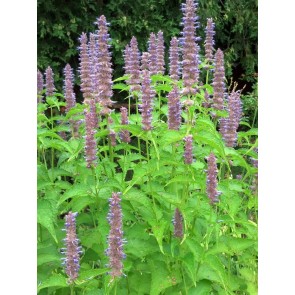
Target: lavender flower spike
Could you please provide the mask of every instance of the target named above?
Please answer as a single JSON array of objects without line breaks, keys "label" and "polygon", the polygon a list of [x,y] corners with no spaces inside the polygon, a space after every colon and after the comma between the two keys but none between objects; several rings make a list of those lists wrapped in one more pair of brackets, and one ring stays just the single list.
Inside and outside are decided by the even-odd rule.
[{"label": "lavender flower spike", "polygon": [[91,99],[90,101],[89,99],[89,108],[85,110],[85,123],[86,127],[85,146],[85,155],[87,166],[87,168],[95,167],[96,165],[96,159],[97,147],[96,140],[94,136],[96,132],[96,128],[98,123],[98,120],[96,112],[95,100]]},{"label": "lavender flower spike", "polygon": [[111,54],[109,51],[109,44],[108,44],[110,40],[108,32],[108,24],[104,15],[101,15],[97,20],[96,24],[98,25],[97,38],[98,63],[97,80],[99,96],[98,100],[102,107],[103,108],[101,112],[102,115],[107,115],[112,111],[108,108],[114,103],[110,100],[113,94],[112,87],[112,71]]},{"label": "lavender flower spike", "polygon": [[183,93],[184,95],[189,94],[193,95],[198,91],[193,85],[198,82],[199,76],[199,68],[198,70],[199,62],[199,47],[196,42],[200,40],[200,38],[196,37],[196,28],[199,28],[198,17],[196,16],[197,2],[194,0],[186,0],[186,4],[182,4],[183,18],[183,29],[181,41],[182,49],[183,60],[182,65],[182,77],[184,85]]},{"label": "lavender flower spike", "polygon": [[108,248],[106,251],[107,256],[109,256],[109,266],[111,269],[110,273],[113,278],[121,276],[123,273],[123,266],[122,259],[126,257],[123,251],[123,245],[125,241],[123,239],[122,211],[120,206],[121,198],[121,192],[116,192],[118,193],[113,192],[111,198],[109,199],[110,207],[107,219],[108,219],[110,226],[110,230],[108,238]]},{"label": "lavender flower spike", "polygon": [[144,70],[142,74],[142,96],[141,100],[140,109],[142,117],[142,129],[145,130],[151,130],[152,128],[151,121],[152,123],[152,109],[153,99],[155,95],[155,92],[151,87],[150,73],[148,70]]},{"label": "lavender flower spike", "polygon": [[231,147],[232,147],[236,146],[237,140],[237,130],[239,126],[240,120],[242,116],[242,105],[240,97],[240,92],[236,91],[237,92],[233,91],[230,95],[228,99],[228,107],[227,105],[228,113],[228,117],[224,118],[220,118],[219,123],[220,121],[220,132],[222,135],[223,139],[225,142],[226,146]]},{"label": "lavender flower spike", "polygon": [[157,74],[161,74],[164,75],[165,71],[165,59],[164,61],[165,49],[164,45],[163,32],[161,31],[159,31],[157,35],[156,53],[157,72]]},{"label": "lavender flower spike", "polygon": [[149,62],[150,56],[149,52],[143,52],[141,58],[141,71],[146,70],[150,69],[149,68]]},{"label": "lavender flower spike", "polygon": [[87,43],[87,35],[83,32],[79,40],[80,41],[80,45],[79,49],[80,53],[80,64],[79,68],[81,83],[80,88],[81,86],[81,91],[83,95],[84,100],[84,104],[89,104],[89,100],[93,99],[93,89],[91,73],[91,65],[89,53],[89,47]]},{"label": "lavender flower spike", "polygon": [[224,61],[224,57],[223,52],[219,49],[218,49],[215,55],[215,65],[213,81],[213,87],[214,91],[213,96],[213,103],[212,107],[217,110],[223,110],[224,105],[225,87],[225,78]]},{"label": "lavender flower spike", "polygon": [[173,130],[179,130],[181,122],[181,104],[180,100],[179,91],[177,85],[175,85],[171,92],[168,95],[168,129]]},{"label": "lavender flower spike", "polygon": [[[127,125],[129,124],[128,119],[127,108],[123,107],[120,108],[121,114],[121,124],[123,125]],[[122,130],[119,135],[122,142],[129,143],[131,141],[130,136],[130,132],[127,130]]]},{"label": "lavender flower spike", "polygon": [[184,138],[185,144],[184,160],[185,164],[192,164],[193,160],[193,155],[192,151],[193,149],[192,142],[193,138],[192,135],[188,135]]},{"label": "lavender flower spike", "polygon": [[149,61],[149,67],[150,75],[156,75],[157,73],[157,42],[156,35],[153,33],[151,33],[150,36],[148,43]]},{"label": "lavender flower spike", "polygon": [[45,75],[46,77],[46,85],[45,83],[46,91],[46,96],[53,96],[54,94],[55,88],[54,81],[54,77],[53,79],[54,74],[50,66],[46,69]]},{"label": "lavender flower spike", "polygon": [[68,63],[64,69],[64,77],[65,75],[64,84],[64,95],[66,103],[66,112],[67,112],[74,107],[75,107],[76,103],[76,99],[75,94],[73,88],[74,77],[72,68],[71,67]]},{"label": "lavender flower spike", "polygon": [[140,83],[140,53],[138,49],[138,44],[136,38],[133,36],[130,42],[130,51],[126,52],[130,54],[130,65],[128,70],[130,74],[130,79],[128,80],[127,81],[130,86],[130,88],[131,92],[135,91],[140,92],[141,88]]},{"label": "lavender flower spike", "polygon": [[79,241],[76,234],[76,217],[78,213],[74,213],[70,212],[65,216],[65,224],[66,238],[64,239],[66,248],[62,248],[62,252],[66,257],[62,259],[64,260],[63,264],[65,265],[65,271],[69,278],[69,283],[73,283],[78,277],[78,275],[80,267],[79,261],[80,257],[80,253],[82,253],[82,249],[79,245]]},{"label": "lavender flower spike", "polygon": [[169,74],[170,78],[176,81],[178,81],[180,76],[180,72],[179,55],[178,39],[175,37],[174,36],[171,40],[170,44],[169,53],[169,58],[170,62],[169,67]]},{"label": "lavender flower spike", "polygon": [[183,217],[181,213],[177,207],[175,210],[173,221],[174,229],[174,236],[178,238],[183,238]]},{"label": "lavender flower spike", "polygon": [[42,74],[38,69],[37,74],[37,102],[42,103],[43,101],[42,90],[43,92],[43,85],[44,81],[43,80],[43,76]]},{"label": "lavender flower spike", "polygon": [[215,155],[212,152],[207,159],[207,163],[208,167],[207,172],[207,190],[206,188],[208,198],[210,199],[211,204],[218,202],[218,197],[220,194],[221,193],[217,191],[217,171],[218,173]]},{"label": "lavender flower spike", "polygon": [[206,31],[205,48],[205,58],[206,58],[208,62],[213,62],[213,51],[215,43],[214,40],[215,31],[214,30],[215,25],[212,18],[208,18],[207,21]]}]

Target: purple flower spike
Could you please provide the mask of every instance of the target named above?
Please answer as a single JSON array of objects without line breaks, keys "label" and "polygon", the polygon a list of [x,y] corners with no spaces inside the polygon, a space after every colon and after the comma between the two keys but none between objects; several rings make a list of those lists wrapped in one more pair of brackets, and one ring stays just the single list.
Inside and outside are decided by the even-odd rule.
[{"label": "purple flower spike", "polygon": [[149,52],[144,52],[142,53],[141,62],[141,71],[148,70],[149,68],[149,62],[150,56]]},{"label": "purple flower spike", "polygon": [[213,62],[213,51],[215,43],[214,40],[215,31],[214,30],[215,25],[212,18],[208,18],[207,21],[206,31],[205,48],[205,58],[206,58],[208,62]]},{"label": "purple flower spike", "polygon": [[142,74],[142,93],[141,104],[139,105],[142,117],[142,129],[145,130],[151,130],[152,128],[151,121],[152,123],[152,109],[153,99],[155,95],[155,92],[151,87],[150,71],[144,70]]},{"label": "purple flower spike", "polygon": [[46,78],[46,86],[45,84],[46,90],[46,96],[53,96],[56,89],[55,88],[54,81],[54,77],[53,79],[54,74],[50,66],[46,70],[45,74]]},{"label": "purple flower spike", "polygon": [[174,236],[178,238],[183,238],[183,217],[181,213],[178,208],[176,208],[173,220],[174,230]]},{"label": "purple flower spike", "polygon": [[98,25],[97,38],[97,44],[98,58],[97,60],[98,64],[97,81],[99,97],[98,101],[102,107],[101,115],[107,115],[112,111],[108,108],[111,107],[113,103],[111,100],[113,94],[112,87],[112,71],[111,54],[109,51],[109,41],[110,41],[106,19],[104,15],[101,15],[97,20],[96,24]]},{"label": "purple flower spike", "polygon": [[131,92],[136,91],[140,92],[141,88],[140,83],[140,53],[138,49],[138,44],[136,38],[133,36],[130,43],[130,69],[129,67],[130,79],[126,81],[131,86],[130,88]]},{"label": "purple flower spike", "polygon": [[42,103],[43,101],[43,95],[42,95],[44,80],[43,82],[43,77],[42,73],[38,70],[37,73],[37,101],[38,103]]},{"label": "purple flower spike", "polygon": [[89,35],[88,50],[90,66],[90,71],[92,89],[93,97],[97,103],[99,100],[99,94],[100,92],[98,88],[98,77],[97,77],[99,69],[98,64],[98,52],[97,35],[93,33],[90,33]]},{"label": "purple flower spike", "polygon": [[64,260],[63,264],[65,265],[65,269],[66,273],[69,278],[69,283],[73,283],[78,277],[80,266],[79,261],[80,257],[80,253],[82,253],[82,249],[79,245],[79,239],[77,238],[76,231],[76,217],[78,213],[74,213],[70,212],[65,216],[65,224],[66,238],[64,239],[65,243],[65,248],[61,249],[64,251],[62,252],[66,257],[62,259]]},{"label": "purple flower spike", "polygon": [[97,158],[96,155],[97,151],[97,147],[96,140],[94,136],[95,135],[98,122],[98,119],[96,111],[95,101],[92,99],[93,100],[89,100],[89,109],[85,109],[85,123],[86,127],[85,146],[85,155],[87,166],[87,168],[95,167]]},{"label": "purple flower spike", "polygon": [[168,95],[168,129],[175,130],[179,130],[181,122],[181,105],[178,87],[175,85],[171,92]]},{"label": "purple flower spike", "polygon": [[149,57],[149,67],[150,75],[156,75],[157,73],[157,44],[156,35],[153,33],[151,33],[150,36],[148,43],[148,51],[150,56]]},{"label": "purple flower spike", "polygon": [[64,84],[64,95],[66,103],[66,112],[67,112],[74,107],[75,107],[76,103],[76,99],[75,94],[73,88],[74,77],[72,68],[71,67],[68,63],[64,69],[64,77],[65,75]]},{"label": "purple flower spike", "polygon": [[200,40],[200,38],[196,37],[196,28],[199,28],[198,18],[196,15],[197,6],[197,2],[194,0],[187,0],[186,3],[182,5],[183,19],[183,29],[181,41],[183,58],[182,65],[182,77],[184,85],[183,94],[185,95],[189,94],[193,95],[198,91],[193,85],[198,82],[199,76],[199,47],[196,42]]},{"label": "purple flower spike", "polygon": [[165,50],[164,43],[163,32],[161,31],[159,31],[157,35],[156,53],[157,70],[157,74],[160,74],[164,75],[165,71],[165,58],[164,60]]},{"label": "purple flower spike", "polygon": [[208,167],[207,172],[207,190],[206,188],[208,198],[210,199],[211,204],[218,202],[219,200],[218,198],[220,194],[221,193],[217,191],[217,171],[218,173],[215,155],[212,152],[207,159],[207,163]]},{"label": "purple flower spike", "polygon": [[171,40],[170,44],[169,53],[169,58],[170,62],[169,69],[169,74],[170,78],[176,81],[178,81],[180,76],[180,72],[179,55],[178,39],[175,37],[174,36]]},{"label": "purple flower spike", "polygon": [[125,257],[125,254],[123,252],[123,245],[125,241],[123,239],[122,211],[120,206],[121,198],[121,192],[116,192],[118,193],[112,192],[112,196],[109,200],[110,208],[107,219],[108,219],[110,226],[110,230],[108,238],[108,248],[106,251],[107,256],[109,256],[109,266],[111,269],[110,273],[113,278],[123,276],[123,265],[122,261]]},{"label": "purple flower spike", "polygon": [[184,138],[185,144],[184,160],[185,164],[192,164],[193,160],[193,152],[192,154],[193,149],[192,142],[193,138],[192,135],[188,135]]},{"label": "purple flower spike", "polygon": [[220,132],[222,135],[223,139],[225,142],[226,146],[231,147],[235,147],[237,142],[237,131],[242,115],[242,105],[240,97],[240,92],[236,91],[238,92],[233,91],[230,95],[228,99],[228,107],[227,105],[228,113],[228,117],[224,118],[220,118],[219,123],[220,121]]},{"label": "purple flower spike", "polygon": [[82,33],[81,37],[79,38],[80,44],[79,50],[80,52],[80,63],[79,70],[81,82],[81,85],[80,85],[84,100],[84,104],[89,104],[89,101],[93,99],[93,87],[92,83],[91,66],[90,58],[89,53],[89,47],[87,43],[88,42],[86,33]]},{"label": "purple flower spike", "polygon": [[223,110],[224,105],[225,87],[225,78],[224,61],[224,57],[223,52],[219,49],[218,49],[215,55],[215,65],[213,81],[213,87],[214,91],[213,96],[213,105],[212,107],[217,110]]},{"label": "purple flower spike", "polygon": [[[124,125],[129,125],[128,118],[127,108],[123,107],[120,108],[121,114],[121,124]],[[131,141],[130,136],[130,132],[127,130],[121,130],[120,134],[119,135],[122,142],[129,143]]]}]

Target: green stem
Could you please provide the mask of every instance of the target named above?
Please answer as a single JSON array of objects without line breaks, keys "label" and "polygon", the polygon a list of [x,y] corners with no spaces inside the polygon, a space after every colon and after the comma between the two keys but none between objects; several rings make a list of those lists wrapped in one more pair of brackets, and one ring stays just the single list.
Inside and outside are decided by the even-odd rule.
[{"label": "green stem", "polygon": [[253,118],[252,127],[250,128],[253,128],[256,120],[257,112],[258,107],[256,107],[255,110]]},{"label": "green stem", "polygon": [[70,286],[70,295],[75,295],[74,289],[74,285],[72,283]]}]

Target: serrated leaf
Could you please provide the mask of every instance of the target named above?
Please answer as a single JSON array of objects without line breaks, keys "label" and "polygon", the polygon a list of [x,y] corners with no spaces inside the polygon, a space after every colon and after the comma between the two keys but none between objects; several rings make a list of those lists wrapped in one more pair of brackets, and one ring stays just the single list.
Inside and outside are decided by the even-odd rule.
[{"label": "serrated leaf", "polygon": [[79,212],[86,207],[95,203],[95,200],[91,197],[87,195],[87,196],[78,197],[73,199],[67,207],[70,208],[72,208],[72,211],[77,212]]},{"label": "serrated leaf", "polygon": [[164,220],[159,220],[161,221],[157,222],[158,223],[153,222],[152,229],[154,235],[157,241],[161,251],[164,255],[163,246],[163,238],[165,230],[168,226],[168,222]]},{"label": "serrated leaf", "polygon": [[159,146],[164,147],[164,146],[171,145],[173,143],[178,142],[183,140],[184,135],[178,131],[174,130],[167,130],[162,136],[158,142],[159,142]]},{"label": "serrated leaf", "polygon": [[56,252],[54,253],[48,253],[38,254],[37,261],[37,266],[39,266],[49,262],[59,262],[60,265],[61,261],[61,256],[59,256]]},{"label": "serrated leaf", "polygon": [[58,243],[55,230],[54,225],[56,218],[55,214],[56,210],[55,206],[53,206],[52,202],[49,201],[45,199],[41,199],[37,200],[37,222],[39,223],[47,229],[54,239],[56,243]]},{"label": "serrated leaf", "polygon": [[248,248],[252,247],[257,245],[257,241],[253,240],[254,239],[240,238],[226,236],[222,236],[220,239],[220,243],[224,243],[228,248],[230,252],[231,253],[235,254],[239,254],[240,253]]},{"label": "serrated leaf", "polygon": [[104,268],[102,269],[95,269],[85,270],[80,272],[78,277],[77,284],[81,283],[81,281],[85,280],[89,280],[95,278],[95,277],[106,273],[110,270],[108,268]]},{"label": "serrated leaf", "polygon": [[77,196],[85,196],[92,192],[91,191],[89,186],[85,184],[81,184],[81,183],[79,184],[74,184],[69,190],[65,192],[58,202],[57,206],[59,206],[68,199]]},{"label": "serrated leaf", "polygon": [[210,292],[212,289],[212,283],[211,283],[207,280],[202,280],[197,283],[196,287],[193,287],[189,289],[188,295],[206,295],[211,294]]},{"label": "serrated leaf", "polygon": [[53,274],[50,278],[43,282],[39,283],[38,288],[38,292],[43,289],[45,288],[54,287],[58,287],[63,288],[61,287],[66,287],[70,286],[67,283],[67,278],[60,274]]},{"label": "serrated leaf", "polygon": [[157,295],[167,288],[172,286],[174,283],[168,271],[166,264],[161,261],[157,261],[156,264],[153,260],[149,260],[148,264],[149,264],[151,271],[152,278],[151,282],[151,286],[150,295]]},{"label": "serrated leaf", "polygon": [[182,257],[182,262],[183,262],[187,273],[191,279],[195,287],[196,285],[196,265],[194,257],[192,253],[188,253],[186,256]]}]

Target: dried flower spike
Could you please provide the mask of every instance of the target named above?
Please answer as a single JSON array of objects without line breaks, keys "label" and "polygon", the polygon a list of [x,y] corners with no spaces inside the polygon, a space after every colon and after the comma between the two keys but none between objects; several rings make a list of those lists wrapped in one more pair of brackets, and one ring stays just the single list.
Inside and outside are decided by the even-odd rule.
[{"label": "dried flower spike", "polygon": [[80,257],[80,253],[82,253],[82,248],[79,244],[79,239],[77,238],[76,231],[76,218],[78,214],[79,213],[75,213],[69,212],[65,217],[65,224],[66,238],[64,239],[65,243],[65,248],[62,249],[62,253],[66,256],[63,260],[63,264],[65,265],[65,269],[66,273],[69,278],[69,283],[73,283],[78,277],[80,266],[79,261]]},{"label": "dried flower spike", "polygon": [[212,152],[207,159],[207,163],[208,167],[207,172],[207,182],[206,180],[207,187],[206,192],[207,190],[207,195],[210,200],[211,204],[218,202],[219,200],[218,198],[221,193],[217,191],[217,171],[218,173],[215,155]]},{"label": "dried flower spike", "polygon": [[193,160],[193,152],[192,154],[193,148],[192,142],[193,138],[192,135],[188,135],[184,138],[185,144],[184,151],[185,149],[184,156],[184,160],[185,164],[192,164]]},{"label": "dried flower spike", "polygon": [[111,269],[110,273],[113,278],[121,276],[123,273],[123,265],[122,260],[126,257],[123,251],[123,245],[125,242],[123,239],[122,211],[120,206],[121,198],[121,192],[116,192],[118,193],[112,192],[112,196],[109,200],[110,207],[107,219],[108,219],[110,226],[110,230],[108,238],[108,248],[106,251],[107,256],[109,256],[109,266]]},{"label": "dried flower spike", "polygon": [[176,208],[173,220],[174,230],[174,236],[178,238],[183,238],[183,217],[181,213],[178,208]]}]

